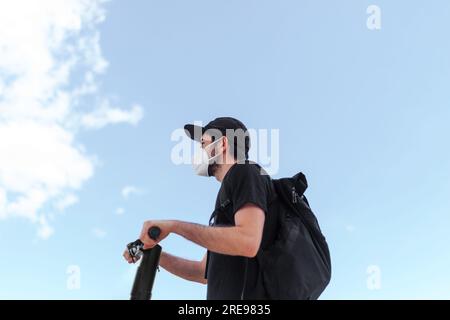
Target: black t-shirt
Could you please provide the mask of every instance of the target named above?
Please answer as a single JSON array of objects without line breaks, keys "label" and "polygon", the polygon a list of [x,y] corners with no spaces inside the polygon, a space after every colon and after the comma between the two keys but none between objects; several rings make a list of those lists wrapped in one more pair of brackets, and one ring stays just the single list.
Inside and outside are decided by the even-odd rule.
[{"label": "black t-shirt", "polygon": [[[234,214],[246,204],[251,203],[261,208],[266,214],[262,245],[269,240],[268,234],[270,233],[272,222],[268,217],[269,207],[273,194],[273,186],[270,177],[256,163],[247,162],[243,164],[236,164],[228,171],[223,180],[217,198],[215,208],[210,221],[210,225],[217,226],[235,226]],[[241,299],[245,283],[244,299],[267,299],[262,282],[262,278],[256,258],[249,258],[238,256],[230,256],[208,251],[207,264],[205,278],[208,278],[207,293],[207,300],[234,300]]]}]

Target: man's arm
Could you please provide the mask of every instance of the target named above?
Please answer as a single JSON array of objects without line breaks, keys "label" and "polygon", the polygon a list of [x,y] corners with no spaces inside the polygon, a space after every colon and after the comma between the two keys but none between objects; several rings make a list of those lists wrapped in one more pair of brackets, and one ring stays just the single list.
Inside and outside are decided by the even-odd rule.
[{"label": "man's arm", "polygon": [[210,227],[186,222],[174,221],[170,232],[178,234],[191,241],[214,252],[227,255],[251,257],[255,257],[259,249],[261,242],[265,218],[264,210],[253,204],[245,204],[235,215],[235,226],[229,227]]},{"label": "man's arm", "polygon": [[205,254],[204,258],[200,261],[194,261],[188,260],[178,257],[171,255],[163,251],[160,258],[160,266],[169,272],[173,274],[186,280],[201,283],[206,285],[207,281],[204,277],[205,276],[206,262],[207,255]]}]

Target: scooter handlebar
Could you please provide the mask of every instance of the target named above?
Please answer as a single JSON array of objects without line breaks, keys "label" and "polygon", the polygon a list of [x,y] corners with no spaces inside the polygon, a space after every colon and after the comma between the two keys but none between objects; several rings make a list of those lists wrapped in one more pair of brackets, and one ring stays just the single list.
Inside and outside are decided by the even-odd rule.
[{"label": "scooter handlebar", "polygon": [[157,241],[161,233],[161,229],[155,225],[148,230],[148,235],[152,240]]}]

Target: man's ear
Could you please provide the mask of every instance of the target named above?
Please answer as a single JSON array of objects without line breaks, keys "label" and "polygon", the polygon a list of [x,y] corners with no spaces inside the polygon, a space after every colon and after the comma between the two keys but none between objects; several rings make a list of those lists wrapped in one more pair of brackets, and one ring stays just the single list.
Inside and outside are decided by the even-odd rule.
[{"label": "man's ear", "polygon": [[227,137],[225,135],[223,139],[223,145],[222,143],[223,150],[224,152],[228,152],[229,150],[229,142]]},{"label": "man's ear", "polygon": [[234,157],[232,153],[232,150],[230,150],[231,146],[229,142],[229,141],[228,137],[225,136],[223,140],[223,152],[225,153],[226,159],[230,159],[225,161],[229,162],[227,161],[232,161],[233,158],[234,160]]}]

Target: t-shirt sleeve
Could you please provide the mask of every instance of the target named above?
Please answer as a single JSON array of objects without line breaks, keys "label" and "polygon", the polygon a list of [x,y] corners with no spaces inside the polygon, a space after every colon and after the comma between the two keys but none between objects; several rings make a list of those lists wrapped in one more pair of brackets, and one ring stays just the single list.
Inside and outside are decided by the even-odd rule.
[{"label": "t-shirt sleeve", "polygon": [[270,178],[267,176],[262,174],[259,168],[254,165],[250,165],[238,164],[232,173],[233,174],[229,182],[228,187],[230,200],[232,204],[232,211],[233,219],[236,212],[244,206],[249,203],[253,204],[261,208],[266,214],[268,211],[268,201],[270,189],[269,188]]}]

